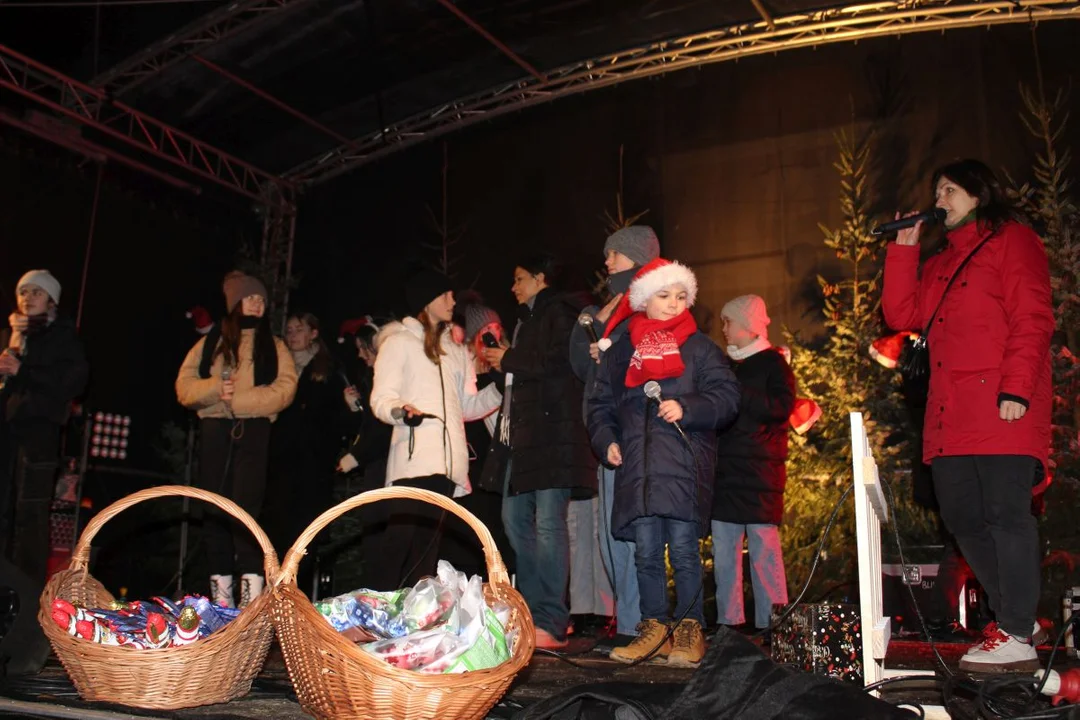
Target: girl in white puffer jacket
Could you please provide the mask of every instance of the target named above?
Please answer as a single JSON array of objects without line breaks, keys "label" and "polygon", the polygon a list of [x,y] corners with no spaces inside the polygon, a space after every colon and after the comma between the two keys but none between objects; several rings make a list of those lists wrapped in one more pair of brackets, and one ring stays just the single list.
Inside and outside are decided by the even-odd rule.
[{"label": "girl in white puffer jacket", "polygon": [[[477,393],[475,372],[465,347],[453,341],[449,328],[455,301],[447,277],[427,270],[411,278],[406,288],[409,310],[416,315],[404,318],[399,330],[382,338],[375,364],[371,408],[378,419],[394,426],[388,460],[386,484],[406,485],[431,490],[454,498],[471,493],[468,475],[468,454],[464,424],[495,412],[502,400],[494,384]],[[393,502],[389,510],[386,542],[388,568],[400,568],[399,586],[411,586],[423,576],[435,574],[443,513],[436,507],[405,500]]]}]

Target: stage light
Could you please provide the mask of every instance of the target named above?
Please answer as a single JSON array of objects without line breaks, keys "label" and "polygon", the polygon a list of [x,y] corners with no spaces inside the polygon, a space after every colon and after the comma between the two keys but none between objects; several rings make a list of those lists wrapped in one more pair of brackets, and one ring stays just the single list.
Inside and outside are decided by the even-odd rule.
[{"label": "stage light", "polygon": [[131,421],[130,416],[98,411],[93,416],[94,422],[91,428],[90,446],[89,453],[91,457],[119,460],[126,460]]}]

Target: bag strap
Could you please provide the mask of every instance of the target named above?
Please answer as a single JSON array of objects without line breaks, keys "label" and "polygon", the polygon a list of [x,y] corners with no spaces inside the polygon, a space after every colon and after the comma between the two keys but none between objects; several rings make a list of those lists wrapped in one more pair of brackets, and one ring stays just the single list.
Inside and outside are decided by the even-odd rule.
[{"label": "bag strap", "polygon": [[926,327],[921,335],[923,339],[927,338],[930,331],[947,294],[952,285],[966,265],[979,250],[998,234],[995,231],[982,240],[959,264],[947,283]]}]

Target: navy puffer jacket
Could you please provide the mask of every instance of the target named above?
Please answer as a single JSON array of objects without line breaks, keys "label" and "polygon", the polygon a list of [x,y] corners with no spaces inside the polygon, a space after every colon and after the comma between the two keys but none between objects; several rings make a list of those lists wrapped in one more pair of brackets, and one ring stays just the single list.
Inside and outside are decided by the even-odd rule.
[{"label": "navy puffer jacket", "polygon": [[606,462],[608,445],[618,442],[624,462],[616,470],[611,534],[619,540],[634,540],[631,523],[639,517],[657,516],[686,521],[697,521],[703,537],[708,532],[712,503],[713,481],[716,458],[716,429],[728,427],[738,414],[739,386],[726,358],[709,337],[697,331],[679,348],[686,368],[682,376],[659,381],[663,398],[679,400],[685,414],[680,424],[693,446],[692,453],[672,425],[657,416],[658,405],[645,396],[643,387],[626,388],[625,377],[633,351],[628,332],[605,353],[588,396],[587,409],[589,431],[595,454]]}]

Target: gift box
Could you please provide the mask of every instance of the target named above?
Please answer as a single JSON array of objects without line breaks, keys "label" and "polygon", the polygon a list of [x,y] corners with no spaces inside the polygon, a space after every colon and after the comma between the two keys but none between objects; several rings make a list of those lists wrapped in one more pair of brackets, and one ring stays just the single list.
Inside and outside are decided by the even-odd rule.
[{"label": "gift box", "polygon": [[793,665],[807,672],[827,676],[862,685],[863,679],[861,660],[861,624],[856,606],[845,604],[801,604],[795,608],[784,622],[773,629],[771,641],[771,658],[779,664]]}]

